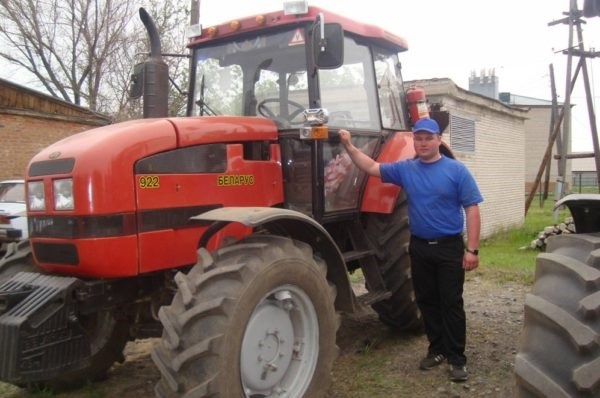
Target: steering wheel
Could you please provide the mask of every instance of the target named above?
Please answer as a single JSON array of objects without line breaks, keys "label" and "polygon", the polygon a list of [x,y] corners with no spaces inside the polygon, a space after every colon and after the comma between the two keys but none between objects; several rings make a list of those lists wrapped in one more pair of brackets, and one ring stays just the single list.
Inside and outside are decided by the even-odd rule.
[{"label": "steering wheel", "polygon": [[266,104],[273,103],[278,103],[283,102],[277,98],[268,98],[258,103],[257,108],[258,112],[263,116],[267,118],[273,119],[277,121],[285,120],[288,124],[292,125],[296,124],[302,124],[304,121],[294,121],[295,118],[304,112],[305,108],[302,104],[290,100],[284,101],[286,106],[291,105],[296,109],[291,112],[286,118],[280,115],[276,115]]}]

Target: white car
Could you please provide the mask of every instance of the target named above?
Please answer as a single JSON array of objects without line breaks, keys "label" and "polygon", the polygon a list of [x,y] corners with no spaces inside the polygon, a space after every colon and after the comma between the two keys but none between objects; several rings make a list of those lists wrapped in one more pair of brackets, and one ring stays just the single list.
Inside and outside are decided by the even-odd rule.
[{"label": "white car", "polygon": [[0,253],[4,252],[8,244],[12,242],[16,242],[28,238],[28,229],[26,213],[25,192],[24,180],[5,180],[0,182]]}]

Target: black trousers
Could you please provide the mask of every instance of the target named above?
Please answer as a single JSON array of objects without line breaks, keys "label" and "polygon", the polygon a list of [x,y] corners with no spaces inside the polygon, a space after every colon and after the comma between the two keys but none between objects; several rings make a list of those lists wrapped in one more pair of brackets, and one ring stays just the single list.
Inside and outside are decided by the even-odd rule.
[{"label": "black trousers", "polygon": [[465,277],[465,272],[461,265],[464,253],[464,243],[461,235],[456,235],[439,239],[435,241],[429,241],[413,237],[411,238],[409,250],[412,263],[412,278],[417,303],[423,317],[426,332],[429,342],[428,354],[432,355],[443,354],[447,357],[450,364],[462,366],[466,364],[466,358],[464,354],[466,341],[466,319],[463,298],[463,288]]}]

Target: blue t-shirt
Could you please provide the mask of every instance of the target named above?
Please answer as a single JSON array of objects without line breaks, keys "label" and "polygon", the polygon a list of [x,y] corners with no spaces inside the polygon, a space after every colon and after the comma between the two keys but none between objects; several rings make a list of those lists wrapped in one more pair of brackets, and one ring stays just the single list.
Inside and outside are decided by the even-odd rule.
[{"label": "blue t-shirt", "polygon": [[402,187],[407,195],[410,231],[415,236],[425,239],[435,239],[440,237],[462,233],[464,224],[463,217],[463,208],[480,203],[483,199],[473,177],[464,164],[458,161],[442,155],[440,160],[430,163],[421,162],[420,158],[380,164],[380,171],[382,182],[393,183]]}]

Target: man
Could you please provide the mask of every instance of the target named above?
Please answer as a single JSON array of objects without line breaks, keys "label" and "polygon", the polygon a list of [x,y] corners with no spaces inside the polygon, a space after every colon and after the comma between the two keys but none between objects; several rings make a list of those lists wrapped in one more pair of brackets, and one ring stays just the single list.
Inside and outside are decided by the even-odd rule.
[{"label": "man", "polygon": [[[357,167],[372,176],[380,177],[382,181],[399,185],[407,195],[411,238],[409,248],[412,265],[412,277],[417,303],[422,314],[429,345],[427,355],[419,364],[420,369],[429,370],[443,363],[446,359],[450,365],[450,379],[454,381],[465,381],[468,377],[465,354],[466,334],[466,319],[462,297],[465,273],[478,267],[478,248],[480,229],[480,215],[478,205],[483,199],[472,176],[462,163],[444,156],[440,153],[441,135],[436,120],[425,118],[417,121],[413,128],[414,146],[417,158],[390,163],[379,163],[357,149],[351,142],[351,134],[346,130],[339,130],[340,141]],[[465,247],[462,234],[463,228],[463,208],[466,215],[467,238]]]}]

